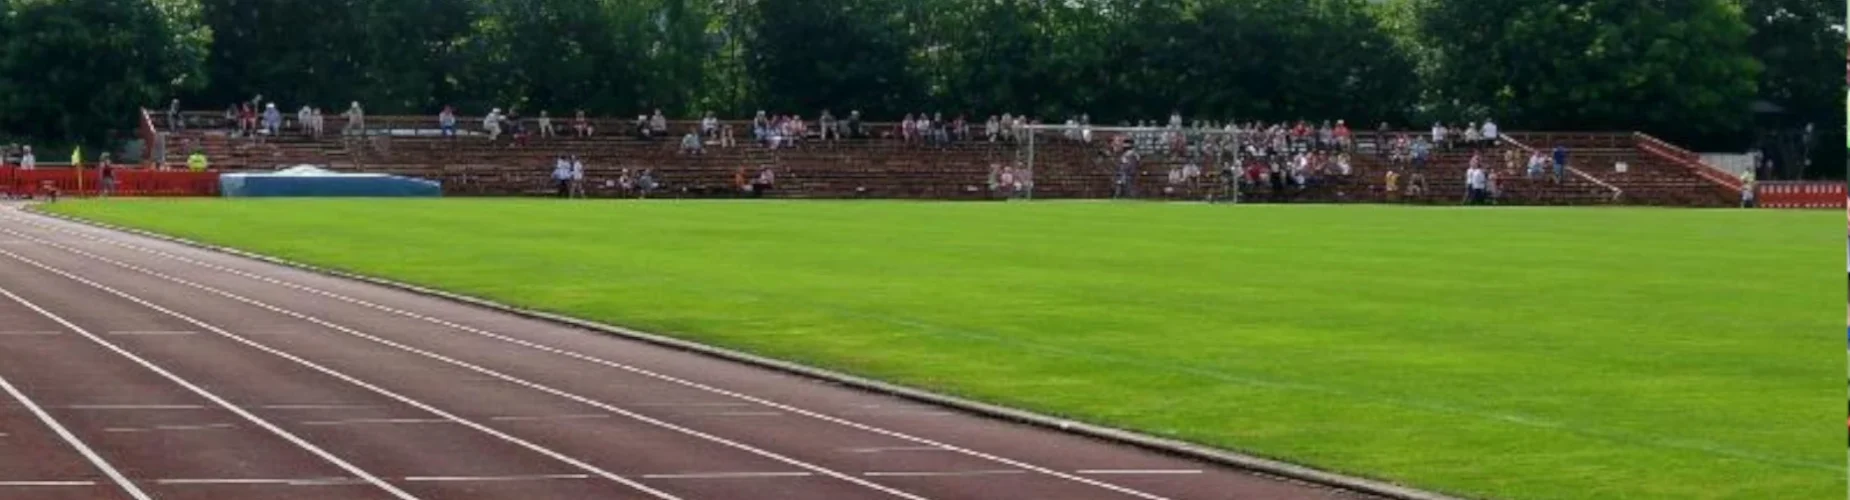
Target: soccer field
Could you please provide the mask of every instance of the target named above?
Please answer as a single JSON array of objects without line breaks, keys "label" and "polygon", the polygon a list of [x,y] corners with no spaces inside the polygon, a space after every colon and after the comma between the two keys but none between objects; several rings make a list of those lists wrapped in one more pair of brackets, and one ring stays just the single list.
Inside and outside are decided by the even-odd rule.
[{"label": "soccer field", "polygon": [[1837,323],[1837,213],[1722,210],[1236,206],[1143,203],[641,202],[530,200],[61,201],[50,210],[642,329],[949,393],[1461,495],[1516,499],[1832,499],[1844,489]]}]

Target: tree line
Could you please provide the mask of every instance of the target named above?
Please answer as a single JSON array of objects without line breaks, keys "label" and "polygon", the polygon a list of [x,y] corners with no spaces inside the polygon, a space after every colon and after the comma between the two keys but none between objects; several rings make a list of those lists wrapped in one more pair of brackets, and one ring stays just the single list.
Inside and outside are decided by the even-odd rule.
[{"label": "tree line", "polygon": [[96,141],[132,126],[127,111],[179,97],[188,109],[215,109],[259,95],[289,107],[308,103],[335,110],[360,100],[372,114],[433,113],[445,104],[476,114],[493,107],[631,116],[658,108],[673,116],[747,116],[758,109],[806,114],[857,109],[876,121],[924,111],[983,116],[1008,112],[1058,120],[1084,113],[1096,124],[1153,119],[1175,112],[1212,120],[1348,119],[1352,124],[1390,123],[1411,128],[1492,117],[1510,129],[1641,130],[1678,140],[1739,143],[1756,125],[1750,104],[1759,99],[1787,109],[1791,120],[1841,130],[1845,89],[1834,67],[1845,55],[1844,10],[1829,0],[870,0],[0,0],[0,134],[52,141]]}]

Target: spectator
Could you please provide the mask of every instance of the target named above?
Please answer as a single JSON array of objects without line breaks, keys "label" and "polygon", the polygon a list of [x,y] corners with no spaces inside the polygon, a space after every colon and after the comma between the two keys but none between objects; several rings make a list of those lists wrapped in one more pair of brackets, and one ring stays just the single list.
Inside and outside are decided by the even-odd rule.
[{"label": "spectator", "polygon": [[719,142],[721,148],[732,148],[736,146],[736,140],[733,125],[727,124],[722,127]]},{"label": "spectator", "polygon": [[910,144],[914,141],[915,132],[917,127],[912,114],[907,114],[902,120],[900,124],[900,132],[903,143]]},{"label": "spectator", "polygon": [[524,121],[520,118],[517,108],[510,107],[508,113],[502,117],[506,123],[506,127],[514,139],[514,145],[521,147],[525,147],[528,143],[529,132],[525,127]]},{"label": "spectator", "polygon": [[984,131],[987,141],[992,143],[996,142],[1000,133],[1000,121],[997,116],[991,115],[986,122],[984,126]]},{"label": "spectator", "polygon": [[1389,146],[1390,134],[1391,130],[1389,124],[1384,121],[1379,123],[1377,130],[1377,135],[1375,139],[1375,146],[1378,154]]},{"label": "spectator", "polygon": [[447,105],[440,111],[439,118],[439,122],[442,136],[447,137],[455,137],[457,118],[452,107]]},{"label": "spectator", "polygon": [[278,136],[282,127],[283,118],[281,113],[274,103],[268,103],[263,114],[263,118],[265,133],[270,136]]},{"label": "spectator", "polygon": [[1432,146],[1444,148],[1447,140],[1447,128],[1440,122],[1435,122],[1432,128],[1431,135]]},{"label": "spectator", "polygon": [[348,121],[345,128],[343,130],[343,134],[352,134],[356,133],[360,135],[365,135],[365,114],[361,106],[357,101],[353,101],[350,105],[350,109],[345,114]]},{"label": "spectator", "polygon": [[764,110],[758,110],[753,118],[752,122],[754,141],[762,143],[767,141],[772,132],[771,128],[772,124]]},{"label": "spectator", "polygon": [[699,134],[704,137],[712,138],[717,137],[720,128],[719,123],[715,116],[712,112],[707,112],[701,120],[699,130]]},{"label": "spectator", "polygon": [[180,107],[180,102],[177,98],[172,100],[166,112],[167,124],[170,130],[178,131],[182,131],[186,128],[182,117]]},{"label": "spectator", "polygon": [[542,110],[538,118],[539,135],[543,138],[551,138],[556,136],[556,130],[554,126],[547,110]]},{"label": "spectator", "polygon": [[100,156],[98,168],[99,168],[99,176],[101,184],[100,191],[101,196],[106,197],[113,195],[117,186],[116,169],[112,162],[110,154],[105,153]]},{"label": "spectator", "polygon": [[761,197],[774,188],[775,180],[775,176],[771,167],[767,166],[762,166],[753,182],[752,188],[754,197]]},{"label": "spectator", "polygon": [[1557,145],[1552,152],[1552,160],[1554,180],[1557,184],[1565,178],[1566,170],[1568,169],[1569,155],[1568,149],[1562,145]]},{"label": "spectator", "polygon": [[1182,127],[1183,119],[1179,111],[1172,111],[1172,113],[1169,117],[1168,128],[1173,129],[1178,129]]},{"label": "spectator", "polygon": [[1387,201],[1398,201],[1398,191],[1399,175],[1396,171],[1389,169],[1385,175],[1384,185]]},{"label": "spectator", "polygon": [[1412,145],[1412,164],[1415,172],[1423,172],[1426,166],[1431,153],[1432,145],[1428,144],[1424,138],[1418,138]]},{"label": "spectator", "polygon": [[1528,159],[1526,176],[1530,179],[1540,179],[1544,174],[1544,168],[1546,160],[1543,154],[1539,152],[1533,152]]},{"label": "spectator", "polygon": [[701,140],[697,129],[690,129],[688,133],[681,139],[681,153],[691,155],[701,155],[703,152],[703,144]]},{"label": "spectator", "polygon": [[1483,204],[1495,204],[1500,194],[1499,179],[1499,175],[1495,169],[1481,169],[1485,187],[1483,194],[1481,195],[1485,198],[1479,201]]},{"label": "spectator", "polygon": [[635,187],[635,179],[628,167],[620,170],[619,176],[617,180],[617,187],[621,195],[627,196]]},{"label": "spectator", "polygon": [[950,133],[952,140],[959,141],[964,141],[969,140],[969,133],[970,135],[969,125],[961,113],[951,122]]},{"label": "spectator", "polygon": [[20,170],[29,171],[36,170],[36,157],[31,146],[24,146],[22,154],[19,161],[19,166]]},{"label": "spectator", "polygon": [[852,110],[848,122],[848,136],[851,138],[866,138],[866,132],[863,128],[863,124],[860,111],[856,110]]},{"label": "spectator", "polygon": [[247,102],[241,105],[239,113],[239,133],[247,137],[254,137],[257,129],[256,124],[257,116],[256,108]]},{"label": "spectator", "polygon": [[645,198],[659,186],[652,169],[643,169],[637,179],[637,185],[639,196]]},{"label": "spectator", "polygon": [[837,128],[838,124],[833,116],[826,108],[820,115],[818,125],[821,140],[827,141],[840,139],[840,134]]},{"label": "spectator", "polygon": [[312,115],[311,107],[307,105],[303,105],[296,114],[298,130],[304,135],[312,135],[312,125],[311,121]]},{"label": "spectator", "polygon": [[312,134],[314,138],[319,139],[324,133],[324,129],[325,121],[323,113],[318,107],[311,109]]},{"label": "spectator", "polygon": [[[498,108],[494,108],[483,118],[482,125],[490,142],[497,141],[502,131],[501,121],[502,123],[501,110]],[[559,160],[563,161],[563,157]]]},{"label": "spectator", "polygon": [[1474,123],[1466,126],[1463,132],[1464,145],[1468,148],[1472,149],[1476,149],[1482,146],[1483,142],[1480,133],[1480,128]]},{"label": "spectator", "polygon": [[1338,175],[1346,178],[1352,175],[1353,171],[1351,162],[1348,153],[1338,154],[1336,161],[1336,167]]},{"label": "spectator", "polygon": [[551,177],[555,184],[556,192],[556,196],[560,198],[570,198],[572,193],[571,178],[571,163],[563,156],[555,157],[555,162]]},{"label": "spectator", "polygon": [[573,155],[570,160],[570,167],[569,171],[570,177],[571,197],[580,198],[586,198],[586,191],[584,186],[585,174],[585,165],[580,157]]},{"label": "spectator", "polygon": [[1481,202],[1485,188],[1485,179],[1483,171],[1474,160],[1466,172],[1466,177],[1467,195],[1465,199],[1466,204],[1475,205]]},{"label": "spectator", "polygon": [[658,108],[653,110],[653,113],[650,119],[650,125],[651,135],[665,135],[668,131],[666,119],[661,110]]},{"label": "spectator", "polygon": [[1755,188],[1756,184],[1756,177],[1753,169],[1747,169],[1740,175],[1741,193],[1741,208],[1755,208],[1757,204]]},{"label": "spectator", "polygon": [[1352,146],[1352,135],[1351,131],[1346,125],[1345,120],[1338,120],[1333,132],[1336,140],[1336,148],[1341,151],[1349,151]]},{"label": "spectator", "polygon": [[1327,151],[1334,149],[1336,143],[1334,129],[1326,119],[1317,130],[1317,141],[1319,150]]},{"label": "spectator", "polygon": [[1481,126],[1481,136],[1484,141],[1494,146],[1500,137],[1500,133],[1498,127],[1493,121],[1486,119]]},{"label": "spectator", "polygon": [[589,121],[584,110],[581,109],[576,112],[573,127],[578,137],[591,137],[595,134],[593,127]]},{"label": "spectator", "polygon": [[1520,155],[1514,148],[1503,149],[1504,152],[1503,171],[1512,173],[1517,171]]}]

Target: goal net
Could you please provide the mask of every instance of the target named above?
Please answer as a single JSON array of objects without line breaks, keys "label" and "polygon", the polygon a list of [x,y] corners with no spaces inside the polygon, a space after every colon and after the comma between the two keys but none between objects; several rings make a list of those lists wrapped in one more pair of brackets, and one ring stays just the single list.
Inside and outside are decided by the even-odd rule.
[{"label": "goal net", "polygon": [[1017,132],[1014,174],[1032,181],[1020,187],[1018,196],[1025,198],[1088,198],[1238,201],[1237,173],[1241,171],[1242,153],[1241,133],[1218,128],[1110,127],[1067,125],[1029,125]]}]

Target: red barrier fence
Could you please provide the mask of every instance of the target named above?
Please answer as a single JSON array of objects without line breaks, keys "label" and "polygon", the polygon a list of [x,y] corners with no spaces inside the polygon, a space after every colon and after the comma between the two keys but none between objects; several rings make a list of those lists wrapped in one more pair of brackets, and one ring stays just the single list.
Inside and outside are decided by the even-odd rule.
[{"label": "red barrier fence", "polygon": [[[218,196],[219,174],[215,172],[159,171],[123,168],[116,171],[117,186],[115,190],[116,196],[160,197],[187,196]],[[43,168],[32,170],[23,170],[16,167],[0,167],[0,193],[16,196],[42,194],[48,184],[67,196],[89,196],[97,194],[100,188],[100,172],[94,168],[83,168],[81,187],[76,173],[70,168]]]},{"label": "red barrier fence", "polygon": [[1842,182],[1762,182],[1755,185],[1756,199],[1761,208],[1811,208],[1815,209],[1832,208],[1846,208],[1846,185]]}]

